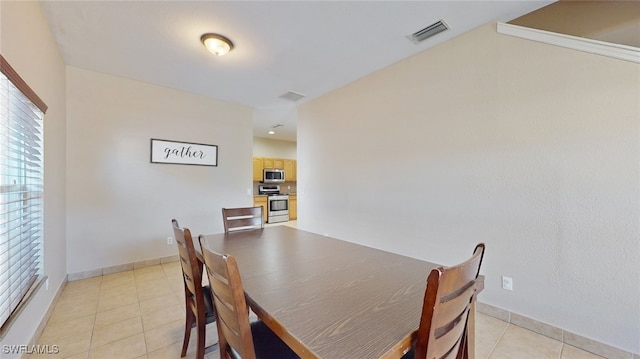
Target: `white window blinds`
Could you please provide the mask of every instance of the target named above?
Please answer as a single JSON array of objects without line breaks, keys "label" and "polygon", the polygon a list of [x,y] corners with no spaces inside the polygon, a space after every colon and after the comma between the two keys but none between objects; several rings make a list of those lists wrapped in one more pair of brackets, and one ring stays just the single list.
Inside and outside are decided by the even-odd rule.
[{"label": "white window blinds", "polygon": [[43,118],[46,107],[42,110],[41,102],[1,56],[2,72],[0,76],[0,326],[4,326],[13,313],[19,306],[42,272],[43,194]]}]

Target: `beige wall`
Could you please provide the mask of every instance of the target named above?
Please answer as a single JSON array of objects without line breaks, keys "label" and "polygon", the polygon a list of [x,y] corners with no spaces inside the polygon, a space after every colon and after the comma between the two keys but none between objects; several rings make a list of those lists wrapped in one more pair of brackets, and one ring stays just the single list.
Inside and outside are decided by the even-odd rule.
[{"label": "beige wall", "polygon": [[[68,115],[67,156],[67,190],[68,274],[178,254],[175,244],[166,245],[167,236],[173,235],[170,222],[173,217],[195,234],[223,232],[220,207],[252,205],[252,112],[251,108],[166,88],[71,67],[67,67]],[[218,145],[218,167],[161,164],[151,164],[149,155],[151,138]]]},{"label": "beige wall", "polygon": [[296,159],[297,157],[297,147],[296,142],[289,141],[275,140],[259,137],[253,137],[253,157],[269,157],[273,158]]},{"label": "beige wall", "polygon": [[[18,73],[48,106],[44,122],[45,155],[44,236],[44,274],[49,277],[49,290],[42,286],[34,298],[20,315],[5,337],[0,340],[0,345],[21,345],[28,344],[66,275],[65,206],[65,138],[66,134],[65,83],[65,69],[63,61],[38,2],[24,1],[20,2],[0,1],[0,52]],[[15,356],[1,353],[2,358],[11,358]]]},{"label": "beige wall", "polygon": [[[629,351],[640,353],[640,278],[637,271],[640,260],[640,150],[640,67],[636,64],[497,34],[492,23],[380,71],[301,106],[298,115],[298,163],[299,227],[446,265],[456,264],[470,255],[476,242],[486,242],[487,248],[482,273],[486,275],[486,288],[478,300]],[[514,291],[501,290],[501,275],[513,277]]]}]

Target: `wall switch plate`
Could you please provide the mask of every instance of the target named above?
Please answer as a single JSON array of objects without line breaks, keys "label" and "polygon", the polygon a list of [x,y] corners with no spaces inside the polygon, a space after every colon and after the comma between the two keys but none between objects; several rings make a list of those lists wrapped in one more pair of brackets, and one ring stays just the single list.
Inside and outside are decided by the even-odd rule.
[{"label": "wall switch plate", "polygon": [[168,238],[167,236],[167,245],[169,245],[173,244],[173,237],[169,236]]},{"label": "wall switch plate", "polygon": [[502,276],[502,288],[506,290],[512,291],[513,289],[513,279],[510,277]]}]

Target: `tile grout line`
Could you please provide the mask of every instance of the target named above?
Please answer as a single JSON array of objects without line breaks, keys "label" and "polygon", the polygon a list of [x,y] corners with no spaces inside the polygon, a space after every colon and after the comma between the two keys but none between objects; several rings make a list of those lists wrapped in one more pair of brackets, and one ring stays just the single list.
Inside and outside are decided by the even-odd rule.
[{"label": "tile grout line", "polygon": [[139,314],[140,312],[140,318],[142,329],[142,335],[145,348],[145,353],[144,355],[148,358],[149,353],[146,339],[144,322],[142,319],[142,309],[140,305],[140,301],[138,285],[138,280],[136,279],[135,272],[135,266],[134,264],[134,269],[132,269],[132,274],[133,280],[136,290],[136,297],[138,306],[140,309]]},{"label": "tile grout line", "polygon": [[562,342],[562,346],[559,354],[558,359],[562,359],[563,354],[564,352],[565,346],[564,342]]},{"label": "tile grout line", "polygon": [[[113,288],[105,288],[106,283],[101,277],[96,285],[96,299],[92,301],[92,312],[88,315],[91,319],[91,328],[85,333],[89,334],[88,341],[88,349],[73,355],[86,355],[86,358],[91,357],[95,348],[91,344],[95,344],[96,336],[98,314],[100,314],[99,309],[101,300],[101,296]],[[138,295],[139,281],[136,280],[134,276],[134,270],[130,270],[132,275],[133,283],[136,289],[136,299],[135,304],[139,308],[141,304],[141,300]],[[68,293],[69,288],[65,285],[59,292],[57,296],[58,300],[52,305],[48,311],[53,313],[57,304],[60,302],[63,292]],[[170,274],[167,270],[164,265],[160,265],[162,273],[162,278],[168,281],[170,280]],[[144,326],[142,331],[145,348],[144,349],[144,354],[139,358],[147,357],[148,355],[146,337],[144,337]],[[42,331],[43,331],[52,323],[49,323],[50,315],[45,322]],[[172,287],[171,295],[175,295],[177,289]],[[123,306],[118,306],[104,311],[116,310]],[[121,319],[113,323],[121,322],[127,319]],[[25,358],[33,359],[33,356],[28,356]],[[141,319],[141,314],[139,316]]]},{"label": "tile grout line", "polygon": [[498,339],[492,347],[488,354],[487,359],[490,359],[495,350],[500,342],[503,338],[506,332],[511,324],[507,322],[507,324],[500,335]]},{"label": "tile grout line", "polygon": [[103,276],[101,276],[99,289],[98,290],[98,297],[96,301],[96,306],[94,316],[94,320],[90,338],[89,343],[89,348],[87,352],[87,359],[91,359],[92,350],[93,346],[92,346],[94,338],[96,328],[96,324],[100,300],[100,296],[102,291],[103,281]]},{"label": "tile grout line", "polygon": [[[108,312],[114,310],[125,307],[132,304],[136,304],[139,309],[140,307],[140,300],[138,296],[138,291],[137,282],[134,275],[134,269],[123,271],[119,273],[129,272],[130,271],[132,275],[134,285],[136,289],[136,302],[123,305],[116,306],[105,310],[102,313]],[[137,335],[142,334],[145,345],[145,357],[147,353],[146,339],[144,335],[144,327],[142,326],[142,332],[133,334],[123,338],[113,340],[113,341],[94,347],[90,345],[89,355],[90,357],[93,350],[104,346],[113,344],[114,342],[118,341]],[[114,325],[133,318],[125,318],[110,323],[102,326]],[[102,280],[101,282],[99,296],[102,292],[104,282]],[[139,317],[142,325],[142,315],[140,312]],[[94,331],[98,328],[94,321]],[[96,312],[96,320],[97,322],[98,309],[97,307]],[[107,291],[114,288],[105,288],[106,292]],[[90,343],[93,344],[93,335]],[[115,272],[110,274],[116,274]],[[117,285],[113,287],[119,287]]]}]

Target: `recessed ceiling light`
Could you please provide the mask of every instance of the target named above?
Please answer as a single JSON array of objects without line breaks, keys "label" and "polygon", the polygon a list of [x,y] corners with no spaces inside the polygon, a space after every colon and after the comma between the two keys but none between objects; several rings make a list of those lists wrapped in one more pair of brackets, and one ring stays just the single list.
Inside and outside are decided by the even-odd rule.
[{"label": "recessed ceiling light", "polygon": [[233,49],[234,46],[231,40],[224,36],[218,34],[212,33],[206,33],[201,36],[201,41],[206,48],[212,53],[217,56],[222,56],[226,54]]},{"label": "recessed ceiling light", "polygon": [[281,124],[277,124],[271,127],[273,128],[269,131],[268,130],[268,134],[272,135],[276,134],[275,133],[274,129],[279,127],[283,127],[285,126]]}]

